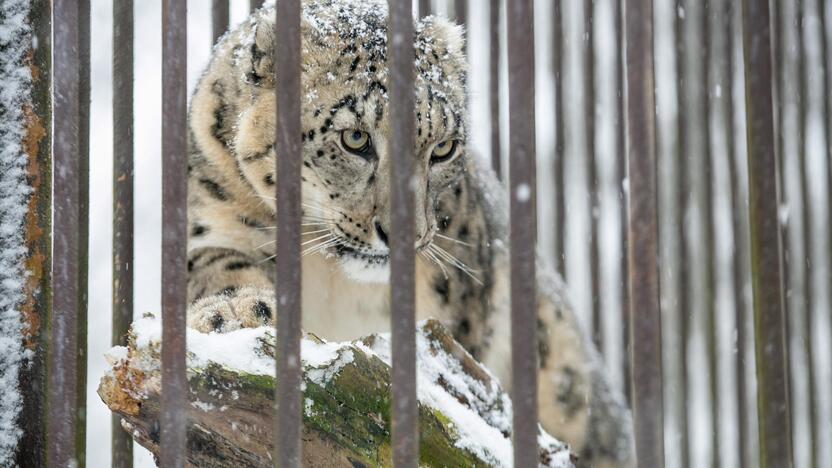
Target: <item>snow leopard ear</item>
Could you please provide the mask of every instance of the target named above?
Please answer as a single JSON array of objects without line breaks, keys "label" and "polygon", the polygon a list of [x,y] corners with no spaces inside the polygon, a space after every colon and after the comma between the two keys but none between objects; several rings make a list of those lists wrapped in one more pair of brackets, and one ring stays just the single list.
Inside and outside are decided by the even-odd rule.
[{"label": "snow leopard ear", "polygon": [[244,69],[248,70],[245,75],[245,79],[246,83],[259,87],[270,88],[274,87],[274,67],[273,63],[274,47],[274,23],[262,18],[253,26],[251,43],[244,55],[246,63]]}]

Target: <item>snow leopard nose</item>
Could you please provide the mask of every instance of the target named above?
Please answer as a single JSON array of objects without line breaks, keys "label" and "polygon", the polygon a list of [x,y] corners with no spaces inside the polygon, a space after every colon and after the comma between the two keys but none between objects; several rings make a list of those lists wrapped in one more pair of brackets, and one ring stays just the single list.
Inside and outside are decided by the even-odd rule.
[{"label": "snow leopard nose", "polygon": [[388,235],[379,222],[376,220],[375,222],[374,220],[375,230],[378,237],[385,245],[389,247],[389,242]]}]

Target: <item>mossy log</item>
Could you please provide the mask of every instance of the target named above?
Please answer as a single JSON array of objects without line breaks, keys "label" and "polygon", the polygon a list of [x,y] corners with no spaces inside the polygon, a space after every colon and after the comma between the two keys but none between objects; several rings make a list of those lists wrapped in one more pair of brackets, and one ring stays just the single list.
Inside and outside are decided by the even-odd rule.
[{"label": "mossy log", "polygon": [[[390,424],[390,366],[385,362],[386,338],[374,335],[361,341],[336,345],[327,344],[312,335],[305,335],[304,347],[326,346],[332,357],[324,362],[307,362],[304,350],[303,442],[303,466],[326,467],[391,466]],[[233,367],[196,353],[189,347],[188,366],[191,403],[187,409],[187,461],[190,466],[271,467],[274,436],[274,377]],[[158,340],[137,338],[134,327],[127,352],[122,347],[111,360],[112,370],[101,379],[98,393],[111,410],[122,416],[122,425],[136,441],[157,455],[159,450],[160,377]],[[446,391],[451,404],[462,404],[495,430],[498,438],[509,439],[510,402],[491,375],[465,352],[437,322],[428,321],[419,329],[431,353],[456,360],[472,389],[450,384],[440,375],[434,383]],[[425,403],[420,392],[420,466],[438,467],[459,466],[500,466],[505,455],[494,452],[493,441],[483,439],[481,447],[461,432],[464,421],[458,421],[459,415],[442,414],[441,405]],[[543,439],[552,441],[541,448],[541,466],[572,466],[567,447],[543,434]],[[259,336],[246,335],[254,347],[250,352],[263,362],[273,362],[274,340],[271,330],[261,329]],[[189,330],[189,341],[197,333]],[[212,336],[200,334],[202,339]]]}]

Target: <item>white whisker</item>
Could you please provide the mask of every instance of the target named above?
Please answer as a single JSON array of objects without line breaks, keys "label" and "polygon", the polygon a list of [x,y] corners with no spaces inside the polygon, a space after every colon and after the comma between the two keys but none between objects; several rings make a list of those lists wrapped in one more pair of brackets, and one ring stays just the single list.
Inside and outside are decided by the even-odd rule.
[{"label": "white whisker", "polygon": [[474,246],[475,245],[454,238],[443,235],[439,233],[436,233],[435,236],[439,238],[454,242],[455,243],[465,246],[473,248]]}]

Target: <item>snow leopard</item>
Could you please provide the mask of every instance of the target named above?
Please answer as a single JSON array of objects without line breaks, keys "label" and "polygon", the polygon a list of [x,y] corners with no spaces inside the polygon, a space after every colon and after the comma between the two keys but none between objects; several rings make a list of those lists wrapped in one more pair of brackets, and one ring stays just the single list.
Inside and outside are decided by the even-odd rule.
[{"label": "snow leopard", "polygon": [[[389,329],[391,310],[389,291],[390,176],[388,83],[386,2],[379,0],[303,0],[301,21],[302,223],[302,302],[304,330],[329,340],[350,340]],[[274,291],[276,160],[275,148],[276,96],[273,59],[275,52],[274,7],[269,5],[226,34],[215,45],[211,59],[192,95],[189,112],[188,199],[188,326],[204,332],[220,332],[275,323]],[[490,369],[510,392],[510,306],[506,199],[495,173],[470,149],[464,29],[442,17],[430,16],[415,21],[415,172],[416,318],[436,318],[443,322],[471,355]],[[541,258],[538,262],[537,339],[539,378],[539,421],[545,430],[569,444],[583,466],[632,467],[634,455],[630,414],[620,394],[614,390],[590,339],[582,329],[562,283]]]}]

